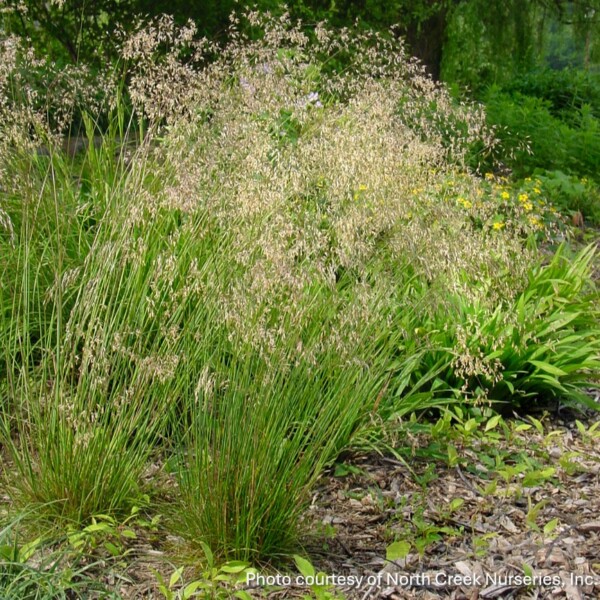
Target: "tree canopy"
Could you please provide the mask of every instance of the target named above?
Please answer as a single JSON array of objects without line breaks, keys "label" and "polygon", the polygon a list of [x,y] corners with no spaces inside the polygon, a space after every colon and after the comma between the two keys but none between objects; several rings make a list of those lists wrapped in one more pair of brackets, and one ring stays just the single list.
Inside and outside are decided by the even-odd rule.
[{"label": "tree canopy", "polygon": [[412,52],[423,61],[435,79],[443,78],[472,85],[474,81],[490,81],[530,67],[544,57],[555,63],[579,61],[587,67],[597,62],[600,52],[599,36],[600,0],[341,0],[324,2],[317,0],[290,0],[286,5],[276,0],[240,1],[231,0],[192,2],[180,0],[38,0],[4,0],[4,29],[29,37],[33,45],[58,62],[103,62],[114,57],[116,33],[120,30],[129,30],[141,19],[169,13],[181,24],[193,19],[199,34],[214,38],[224,37],[231,12],[250,6],[278,13],[287,8],[294,17],[300,17],[309,25],[319,20],[327,20],[337,26],[348,26],[356,23],[360,26],[381,29],[397,26],[397,34],[405,37]]}]

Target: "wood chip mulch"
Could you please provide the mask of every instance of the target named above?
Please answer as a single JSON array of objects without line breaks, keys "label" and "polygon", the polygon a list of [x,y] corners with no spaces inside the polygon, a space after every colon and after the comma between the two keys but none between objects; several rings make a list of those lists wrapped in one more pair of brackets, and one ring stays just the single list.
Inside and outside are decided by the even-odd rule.
[{"label": "wood chip mulch", "polygon": [[[440,462],[432,463],[418,457],[419,444],[431,443],[426,440],[413,440],[414,456],[405,461],[372,454],[352,457],[350,473],[344,477],[328,475],[316,491],[306,525],[319,535],[306,548],[316,567],[327,574],[357,578],[352,583],[336,587],[349,600],[373,598],[403,599],[554,598],[600,598],[600,428],[590,435],[581,432],[572,418],[546,417],[542,434],[535,427],[514,433],[509,441],[503,435],[491,445],[476,438],[458,450],[458,464],[452,468]],[[386,561],[386,548],[395,540],[410,542],[410,551],[402,560]],[[269,593],[270,598],[296,597],[294,589]],[[587,430],[600,417],[595,414],[582,421]],[[512,472],[527,463],[533,475]],[[503,457],[497,467],[489,465],[491,456]]]}]

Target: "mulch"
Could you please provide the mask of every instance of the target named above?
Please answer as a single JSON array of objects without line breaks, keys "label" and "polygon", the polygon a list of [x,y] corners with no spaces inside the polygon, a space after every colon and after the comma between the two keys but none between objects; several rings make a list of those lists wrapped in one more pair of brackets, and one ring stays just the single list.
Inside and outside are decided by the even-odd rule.
[{"label": "mulch", "polygon": [[[581,434],[573,417],[556,415],[545,418],[543,434],[534,427],[514,433],[509,441],[502,436],[490,448],[476,439],[458,450],[458,464],[453,468],[419,458],[419,448],[432,442],[427,439],[410,439],[414,452],[406,461],[373,454],[352,456],[353,473],[344,477],[325,476],[315,494],[306,524],[309,529],[330,534],[306,548],[318,569],[328,574],[363,577],[362,584],[337,588],[350,600],[373,598],[403,599],[554,598],[600,598],[600,427],[594,435]],[[527,479],[524,473],[499,478],[481,456],[491,454],[503,455],[505,464],[521,464],[529,458],[543,480]],[[412,549],[402,560],[386,561],[386,548],[396,540],[408,541]],[[600,418],[594,412],[578,419],[588,428]],[[294,597],[295,589],[272,592],[270,598]],[[493,493],[486,489],[495,479],[497,487]]]}]

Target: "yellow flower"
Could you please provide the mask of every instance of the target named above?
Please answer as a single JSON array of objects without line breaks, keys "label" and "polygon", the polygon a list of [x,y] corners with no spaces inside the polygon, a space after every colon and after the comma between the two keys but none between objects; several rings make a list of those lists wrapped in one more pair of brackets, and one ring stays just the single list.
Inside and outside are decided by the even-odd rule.
[{"label": "yellow flower", "polygon": [[538,187],[534,187],[533,189],[534,193],[539,194],[541,193],[541,191]]},{"label": "yellow flower", "polygon": [[524,181],[529,183],[530,182],[533,180],[529,177],[526,177]]},{"label": "yellow flower", "polygon": [[537,229],[542,229],[543,227],[541,222],[538,217],[532,216],[530,216],[529,219],[530,224],[534,226]]},{"label": "yellow flower", "polygon": [[359,200],[363,192],[367,191],[368,187],[367,186],[363,184],[359,184],[358,189],[354,192],[353,196],[354,200]]},{"label": "yellow flower", "polygon": [[526,202],[523,204],[523,208],[528,212],[532,210],[533,208],[533,204],[530,202]]},{"label": "yellow flower", "polygon": [[461,197],[460,196],[457,200],[457,203],[462,205],[464,208],[468,209],[472,208],[472,203],[468,200],[465,199]]},{"label": "yellow flower", "polygon": [[493,173],[489,172],[485,173],[485,179],[489,181],[494,179],[494,177]]},{"label": "yellow flower", "polygon": [[520,195],[519,193],[518,200],[521,202],[527,202],[528,200],[528,194],[526,193],[521,193]]},{"label": "yellow flower", "polygon": [[503,191],[501,194],[501,198],[505,200],[508,200],[510,198],[510,194],[506,191]]},{"label": "yellow flower", "polygon": [[495,222],[493,225],[493,229],[496,230],[500,230],[504,228],[505,227],[505,223],[503,222]]}]

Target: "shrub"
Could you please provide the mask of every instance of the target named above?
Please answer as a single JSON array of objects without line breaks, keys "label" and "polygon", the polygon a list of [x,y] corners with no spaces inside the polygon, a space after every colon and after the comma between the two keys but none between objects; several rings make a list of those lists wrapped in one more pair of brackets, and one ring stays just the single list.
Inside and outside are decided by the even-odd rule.
[{"label": "shrub", "polygon": [[567,68],[559,70],[549,69],[525,73],[504,84],[503,89],[510,94],[518,93],[527,96],[539,98],[549,102],[549,107],[553,116],[570,125],[576,125],[576,116],[586,105],[595,118],[600,118],[600,78],[597,73],[584,70]]},{"label": "shrub", "polygon": [[488,89],[485,100],[488,123],[496,129],[503,155],[501,159],[512,169],[517,177],[525,177],[532,174],[535,169],[558,170],[578,176],[596,177],[600,169],[600,123],[586,104],[579,110],[575,109],[569,124],[552,115],[550,101],[518,93],[510,94],[495,87]]}]

